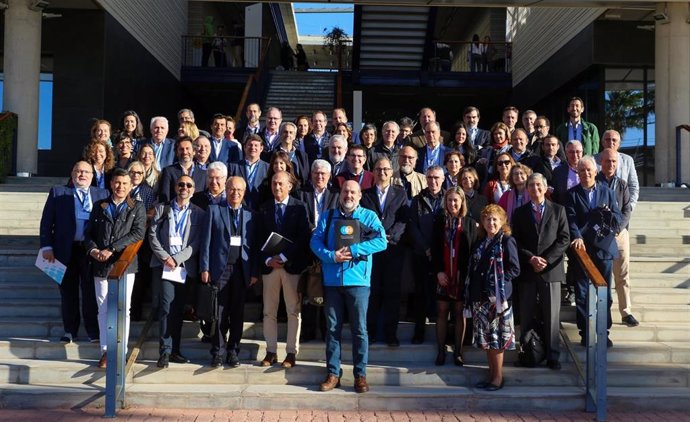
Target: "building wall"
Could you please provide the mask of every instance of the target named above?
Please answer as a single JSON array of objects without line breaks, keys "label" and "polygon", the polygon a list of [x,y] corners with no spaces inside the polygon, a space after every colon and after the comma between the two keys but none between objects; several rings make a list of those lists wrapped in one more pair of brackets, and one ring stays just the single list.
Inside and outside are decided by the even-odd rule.
[{"label": "building wall", "polygon": [[187,20],[187,0],[96,0],[100,5],[111,15],[174,76],[179,80],[181,68],[181,37],[188,31]]},{"label": "building wall", "polygon": [[507,8],[507,40],[513,43],[512,57],[513,85],[517,85],[541,65],[562,48],[606,10],[605,8]]}]

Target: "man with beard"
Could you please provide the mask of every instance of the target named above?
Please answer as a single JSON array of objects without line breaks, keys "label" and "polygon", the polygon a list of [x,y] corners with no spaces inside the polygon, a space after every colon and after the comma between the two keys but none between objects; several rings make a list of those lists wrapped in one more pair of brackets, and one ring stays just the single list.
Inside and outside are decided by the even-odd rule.
[{"label": "man with beard", "polygon": [[394,173],[391,183],[405,188],[408,200],[410,200],[421,192],[427,185],[426,177],[421,173],[414,171],[417,159],[417,151],[410,146],[405,146],[398,152],[398,164],[399,170]]},{"label": "man with beard", "polygon": [[600,141],[598,129],[595,125],[582,119],[582,114],[585,110],[585,106],[583,100],[577,96],[570,99],[567,109],[569,120],[558,127],[555,133],[562,143],[565,144],[569,141],[573,140],[577,140],[582,143],[584,155],[592,155],[598,152]]}]

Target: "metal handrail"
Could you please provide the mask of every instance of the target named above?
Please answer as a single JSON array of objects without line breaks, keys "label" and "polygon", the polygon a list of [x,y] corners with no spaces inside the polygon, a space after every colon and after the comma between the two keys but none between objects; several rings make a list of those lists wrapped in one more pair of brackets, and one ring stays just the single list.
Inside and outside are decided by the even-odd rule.
[{"label": "metal handrail", "polygon": [[126,301],[126,283],[127,269],[135,258],[144,240],[140,240],[127,246],[108,274],[108,290],[106,299],[108,304],[107,311],[107,355],[106,380],[105,417],[110,418],[116,417],[116,410],[118,403],[121,409],[125,407],[125,393],[126,387],[125,382],[127,374],[136,359],[138,352],[130,357],[131,363],[125,364],[127,339],[123,337],[125,333],[125,314],[130,311],[124,308]]},{"label": "metal handrail", "polygon": [[265,48],[262,48],[261,56],[255,72],[249,75],[246,83],[234,118],[236,122],[240,121],[242,112],[244,109],[249,96],[250,91],[254,82],[258,83],[261,79],[262,72],[265,66],[266,58],[272,42],[272,38],[263,38],[263,40],[267,40]]},{"label": "metal handrail", "polygon": [[685,130],[690,132],[690,125],[687,124],[683,125],[676,126],[676,188],[682,185],[681,166],[682,162],[681,157],[681,131]]},{"label": "metal handrail", "polygon": [[585,411],[590,412],[596,412],[596,421],[606,421],[607,405],[607,341],[601,339],[607,339],[607,314],[608,302],[607,283],[585,250],[571,247],[571,250],[577,258],[581,267],[590,281],[587,298],[587,323],[585,340],[586,354],[586,375],[585,379],[586,389],[585,397],[586,403]]},{"label": "metal handrail", "polygon": [[[182,65],[192,67],[208,67],[210,58],[214,55],[213,43],[216,39],[221,40],[222,52],[225,54],[226,66],[220,66],[215,62],[215,68],[231,67],[238,68],[253,68],[255,63],[250,63],[249,67],[244,61],[246,51],[250,51],[249,57],[259,57],[261,49],[269,38],[265,37],[221,36],[184,35],[181,37],[182,47]],[[238,47],[239,51],[234,49]]]},{"label": "metal handrail", "polygon": [[[429,59],[429,66],[430,70],[441,70],[439,69],[433,69],[436,60],[440,60],[436,51],[438,44],[448,44],[453,52],[454,57],[465,57],[465,59],[455,60],[456,67],[449,70],[455,72],[471,72],[472,70],[470,61],[469,48],[473,42],[471,41],[445,40],[436,40],[432,42],[433,57]],[[493,70],[496,72],[504,72],[508,73],[512,71],[512,42],[493,42],[485,43],[480,41],[480,45],[489,45],[494,47],[497,59],[493,59],[494,65],[498,60],[503,59],[503,70]]]}]

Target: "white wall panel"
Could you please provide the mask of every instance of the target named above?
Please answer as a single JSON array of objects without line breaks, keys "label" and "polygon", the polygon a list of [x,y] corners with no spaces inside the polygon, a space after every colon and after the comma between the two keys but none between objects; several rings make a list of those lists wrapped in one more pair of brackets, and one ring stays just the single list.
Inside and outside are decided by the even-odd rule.
[{"label": "white wall panel", "polygon": [[182,53],[181,38],[187,31],[187,0],[97,0],[100,5],[109,13],[165,67],[177,78],[180,79]]},{"label": "white wall panel", "polygon": [[507,40],[513,42],[512,57],[512,64],[513,86],[518,84],[561,48],[602,14],[607,9],[603,8],[507,8]]}]

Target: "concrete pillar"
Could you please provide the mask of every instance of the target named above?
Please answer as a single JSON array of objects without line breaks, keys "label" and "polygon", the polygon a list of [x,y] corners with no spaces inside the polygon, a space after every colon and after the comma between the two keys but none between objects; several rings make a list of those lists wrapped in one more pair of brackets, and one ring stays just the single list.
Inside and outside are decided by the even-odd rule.
[{"label": "concrete pillar", "polygon": [[27,5],[31,2],[27,0],[9,0],[7,9],[4,13],[5,17],[4,46],[4,83],[3,108],[18,114],[17,148],[16,152],[17,162],[17,173],[37,174],[39,89],[40,77],[41,43],[41,34],[42,12],[30,10]]},{"label": "concrete pillar", "polygon": [[[675,182],[676,176],[675,128],[679,125],[690,124],[690,25],[688,21],[690,17],[689,3],[670,3],[657,3],[656,10],[657,15],[663,13],[669,18],[665,21],[657,21],[655,36],[655,79],[656,83],[655,112],[656,117],[655,142],[655,183]],[[681,180],[685,182],[690,181],[690,134],[686,131],[682,135],[683,144],[681,152],[682,163]]]}]

